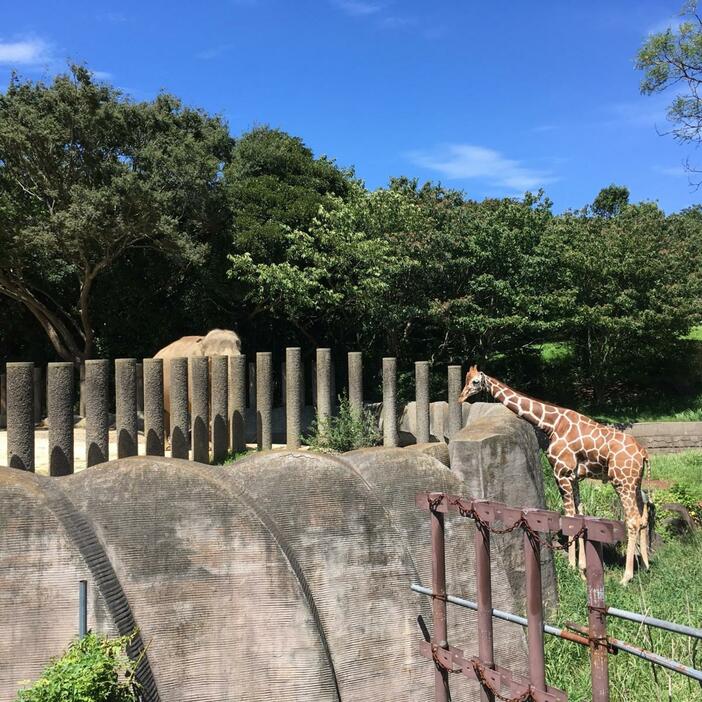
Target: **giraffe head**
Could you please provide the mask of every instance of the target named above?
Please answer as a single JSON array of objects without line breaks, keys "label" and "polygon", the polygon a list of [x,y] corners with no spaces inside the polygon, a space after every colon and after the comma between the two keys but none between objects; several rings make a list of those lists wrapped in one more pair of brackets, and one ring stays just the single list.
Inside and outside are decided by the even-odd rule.
[{"label": "giraffe head", "polygon": [[470,397],[486,389],[484,374],[478,370],[477,365],[472,365],[466,375],[464,387],[458,399],[459,402],[465,402]]}]

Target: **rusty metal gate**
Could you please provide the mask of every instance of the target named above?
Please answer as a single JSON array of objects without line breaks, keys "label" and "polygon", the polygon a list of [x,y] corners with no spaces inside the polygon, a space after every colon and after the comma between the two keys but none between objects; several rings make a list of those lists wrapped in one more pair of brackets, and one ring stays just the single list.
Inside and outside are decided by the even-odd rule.
[{"label": "rusty metal gate", "polygon": [[[447,702],[450,698],[450,674],[462,675],[481,684],[481,702],[559,702],[567,700],[566,692],[547,686],[545,677],[544,632],[590,648],[593,702],[608,702],[609,695],[608,655],[621,650],[702,682],[702,672],[624,642],[607,637],[606,618],[608,614],[702,639],[702,630],[608,607],[605,602],[603,544],[615,544],[626,536],[623,522],[584,516],[567,517],[551,511],[529,508],[521,509],[494,502],[431,492],[417,494],[416,505],[431,514],[432,589],[412,584],[412,590],[432,598],[433,634],[431,641],[421,641],[420,653],[435,663],[435,702]],[[544,623],[541,572],[541,546],[564,549],[580,538],[584,544],[588,598],[588,628],[568,624],[574,631],[552,626]],[[526,587],[527,618],[492,608],[490,533],[503,534],[517,530],[523,533]],[[477,603],[446,593],[444,515],[449,512],[454,512],[475,522],[475,555]],[[525,678],[495,664],[493,645],[493,618],[502,619],[527,627],[528,659],[528,677]],[[446,609],[448,603],[477,610],[478,656],[469,657],[448,642]]]}]

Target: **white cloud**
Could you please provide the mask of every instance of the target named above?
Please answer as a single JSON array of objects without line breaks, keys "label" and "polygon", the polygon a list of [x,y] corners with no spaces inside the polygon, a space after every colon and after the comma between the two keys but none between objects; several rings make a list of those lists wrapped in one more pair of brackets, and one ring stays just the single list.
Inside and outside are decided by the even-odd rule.
[{"label": "white cloud", "polygon": [[343,11],[347,14],[353,16],[366,16],[375,14],[381,11],[384,5],[374,2],[370,2],[366,0],[333,0],[333,4]]},{"label": "white cloud", "polygon": [[689,177],[691,171],[684,169],[686,168],[682,165],[672,167],[656,166],[652,169],[656,172],[662,175],[673,177]]},{"label": "white cloud", "polygon": [[493,186],[505,187],[517,191],[532,189],[559,180],[554,174],[548,171],[541,171],[524,166],[520,161],[507,158],[494,149],[468,144],[450,144],[431,151],[413,151],[407,155],[413,163],[437,172],[449,179],[475,179]]},{"label": "white cloud", "polygon": [[98,80],[105,81],[111,80],[113,76],[111,72],[95,70],[91,71],[92,75]]},{"label": "white cloud", "polygon": [[44,40],[37,38],[32,38],[28,39],[15,41],[6,41],[0,40],[0,64],[16,66],[33,66],[51,61],[50,51],[50,47]]}]

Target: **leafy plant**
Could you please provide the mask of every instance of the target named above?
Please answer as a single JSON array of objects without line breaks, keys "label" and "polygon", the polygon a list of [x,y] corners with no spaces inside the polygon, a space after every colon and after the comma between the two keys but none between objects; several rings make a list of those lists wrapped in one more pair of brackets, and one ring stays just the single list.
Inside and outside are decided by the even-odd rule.
[{"label": "leafy plant", "polygon": [[370,410],[364,409],[359,411],[351,406],[347,396],[344,394],[339,397],[339,410],[337,415],[331,417],[327,420],[315,420],[310,429],[310,434],[304,438],[311,450],[332,453],[340,453],[366,447],[378,445],[381,437],[376,417]]},{"label": "leafy plant", "polygon": [[82,638],[73,641],[66,652],[59,658],[53,660],[37,681],[28,688],[18,692],[16,702],[136,702],[140,700],[137,683],[134,676],[137,662],[129,659],[124,651],[132,636],[110,638],[90,632]]}]

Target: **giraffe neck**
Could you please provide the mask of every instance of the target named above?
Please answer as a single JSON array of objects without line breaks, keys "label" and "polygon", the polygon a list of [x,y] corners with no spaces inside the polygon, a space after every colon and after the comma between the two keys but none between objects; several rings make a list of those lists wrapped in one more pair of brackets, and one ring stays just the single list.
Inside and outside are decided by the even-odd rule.
[{"label": "giraffe neck", "polygon": [[489,393],[496,399],[517,415],[549,434],[553,433],[559,414],[558,409],[555,405],[550,405],[521,394],[499,381],[484,374],[485,383]]}]

